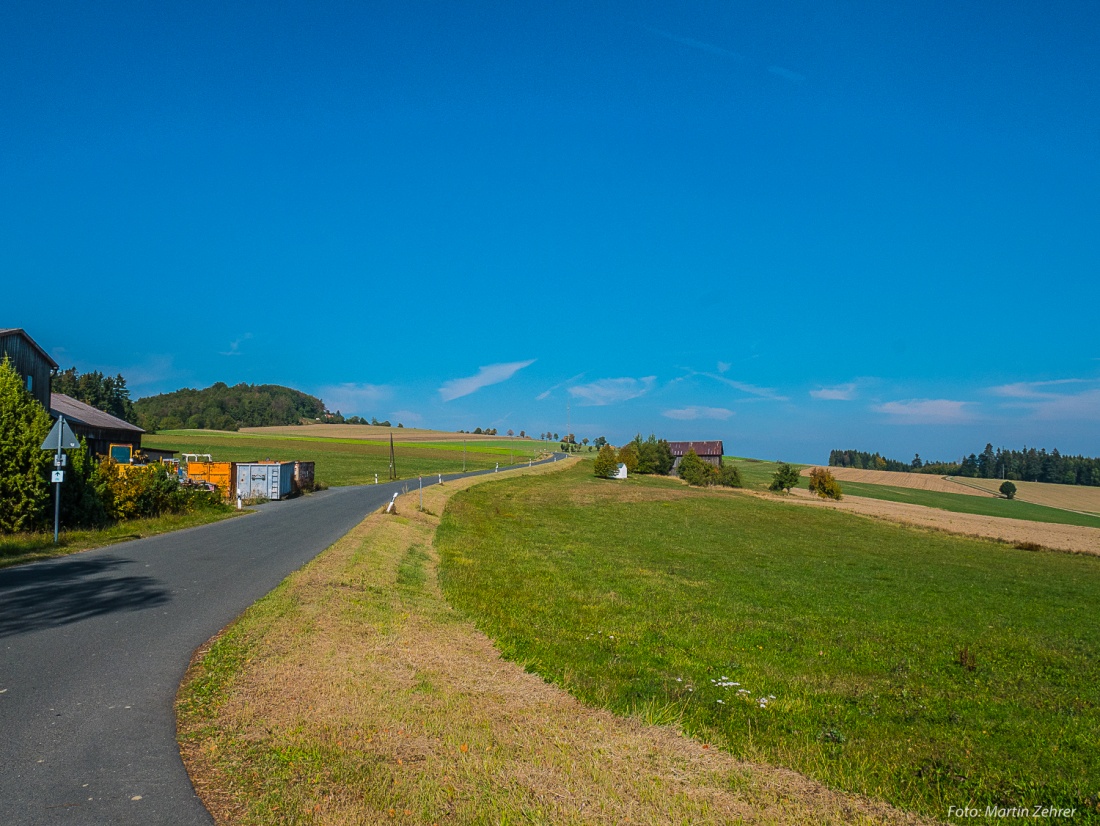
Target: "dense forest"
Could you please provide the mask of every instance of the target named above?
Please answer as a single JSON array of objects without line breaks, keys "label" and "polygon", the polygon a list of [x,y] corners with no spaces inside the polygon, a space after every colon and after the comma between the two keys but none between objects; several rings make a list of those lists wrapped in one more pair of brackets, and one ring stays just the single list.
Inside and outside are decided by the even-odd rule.
[{"label": "dense forest", "polygon": [[317,398],[293,389],[276,385],[251,385],[242,383],[231,387],[219,382],[208,388],[200,390],[185,388],[169,393],[139,399],[134,405],[139,425],[148,431],[188,428],[199,428],[235,431],[241,427],[299,424],[302,419],[315,420],[324,417],[326,413],[323,402]]},{"label": "dense forest", "polygon": [[125,379],[120,375],[111,378],[98,371],[80,374],[74,366],[55,374],[51,381],[51,392],[63,394],[131,423],[137,424],[134,406],[130,399]]},{"label": "dense forest", "polygon": [[957,462],[923,461],[918,453],[909,463],[883,457],[879,454],[853,450],[834,450],[830,452],[829,466],[914,472],[977,478],[1002,478],[1010,480],[1100,486],[1100,458],[1062,455],[1057,449],[1050,451],[1025,447],[1021,450],[995,449],[988,443],[980,454],[973,453]]}]

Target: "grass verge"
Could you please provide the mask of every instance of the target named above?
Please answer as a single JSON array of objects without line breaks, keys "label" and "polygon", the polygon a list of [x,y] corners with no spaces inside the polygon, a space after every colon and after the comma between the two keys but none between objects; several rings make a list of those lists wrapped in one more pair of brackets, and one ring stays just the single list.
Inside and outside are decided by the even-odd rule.
[{"label": "grass verge", "polygon": [[[443,599],[437,584],[437,557],[433,539],[446,499],[458,484],[424,490],[425,511],[417,511],[414,495],[398,499],[398,516],[374,515],[255,605],[196,656],[178,695],[177,710],[181,752],[197,789],[218,823],[267,824],[483,823],[487,824],[754,823],[909,823],[918,821],[876,802],[835,794],[794,773],[744,764],[708,745],[680,736],[673,727],[646,723],[676,723],[676,714],[656,703],[640,704],[632,720],[581,706],[573,697],[501,658],[489,641]],[[521,473],[555,475],[565,463]]]},{"label": "grass verge", "polygon": [[744,760],[785,765],[838,788],[885,799],[898,806],[946,820],[951,806],[1054,805],[1077,809],[1076,823],[1100,822],[1100,754],[1093,743],[1100,726],[1100,687],[1094,677],[1100,653],[1100,560],[1090,557],[1020,551],[1001,544],[945,535],[754,497],[696,491],[638,478],[615,484],[578,468],[557,476],[486,484],[452,498],[438,533],[443,591],[511,658],[589,702],[625,715],[653,707]]},{"label": "grass verge", "polygon": [[0,568],[77,552],[211,523],[236,515],[237,511],[228,507],[220,507],[198,511],[191,514],[172,514],[156,517],[129,520],[103,529],[60,531],[59,544],[54,546],[52,533],[31,533],[0,535]]}]

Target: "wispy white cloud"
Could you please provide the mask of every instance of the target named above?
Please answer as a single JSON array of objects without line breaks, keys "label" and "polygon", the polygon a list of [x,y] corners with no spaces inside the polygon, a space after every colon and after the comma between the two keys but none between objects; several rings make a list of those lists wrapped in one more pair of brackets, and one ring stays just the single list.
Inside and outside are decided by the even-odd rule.
[{"label": "wispy white cloud", "polygon": [[1030,399],[1055,398],[1063,394],[1051,392],[1051,388],[1090,383],[1089,380],[1077,378],[1032,382],[1018,382],[989,388],[989,391],[995,395],[1009,398]]},{"label": "wispy white cloud", "polygon": [[731,368],[732,364],[728,362],[719,361],[717,364],[717,369],[720,374],[724,374]]},{"label": "wispy white cloud", "polygon": [[679,35],[660,29],[644,25],[639,26],[644,30],[675,43],[708,53],[731,58],[738,61],[748,61],[748,57],[738,52],[710,43]]},{"label": "wispy white cloud", "polygon": [[445,402],[469,395],[485,387],[506,381],[514,376],[520,370],[533,364],[535,359],[525,361],[495,364],[480,367],[477,374],[473,376],[449,380],[443,383],[438,391]]},{"label": "wispy white cloud", "polygon": [[773,74],[795,83],[801,83],[805,80],[805,76],[797,72],[775,65],[768,66],[768,71]]},{"label": "wispy white cloud", "polygon": [[537,401],[541,401],[550,397],[553,392],[564,386],[580,380],[584,376],[583,372],[574,376],[547,389],[535,397]]},{"label": "wispy white cloud", "polygon": [[665,417],[676,420],[694,420],[701,419],[724,420],[730,418],[734,412],[726,408],[697,406],[690,406],[683,408],[666,410],[661,414]]},{"label": "wispy white cloud", "polygon": [[906,424],[957,424],[972,421],[974,417],[971,410],[972,402],[941,399],[911,399],[887,402],[872,407],[872,410],[885,414],[895,421]]},{"label": "wispy white cloud", "polygon": [[640,396],[648,392],[654,385],[656,381],[656,376],[649,376],[636,379],[631,377],[601,379],[588,384],[569,387],[568,391],[572,396],[584,400],[587,404],[601,406],[626,401]]},{"label": "wispy white cloud", "polygon": [[856,397],[856,383],[846,383],[848,384],[837,385],[829,387],[822,387],[816,390],[809,391],[809,395],[813,398],[821,400],[848,401]]},{"label": "wispy white cloud", "polygon": [[1081,393],[1055,396],[1043,399],[1031,405],[1034,419],[1049,421],[1064,420],[1078,422],[1085,421],[1100,422],[1100,389],[1094,389]]},{"label": "wispy white cloud", "polygon": [[219,355],[228,356],[236,356],[241,354],[239,348],[242,343],[252,338],[252,335],[249,331],[231,342],[227,351],[221,351]]},{"label": "wispy white cloud", "polygon": [[785,401],[789,398],[779,394],[775,388],[762,387],[728,378],[724,376],[707,373],[700,374],[712,379],[718,381],[739,391],[758,398],[779,401]]},{"label": "wispy white cloud", "polygon": [[1065,379],[1031,382],[1019,382],[988,388],[992,394],[1010,400],[1004,405],[1029,411],[1033,419],[1051,421],[1055,420],[1096,421],[1100,419],[1100,379],[1069,378]]},{"label": "wispy white cloud", "polygon": [[377,416],[377,406],[392,396],[392,388],[384,385],[377,385],[366,383],[343,383],[334,385],[329,385],[319,388],[317,392],[328,410],[341,412],[346,415]]}]

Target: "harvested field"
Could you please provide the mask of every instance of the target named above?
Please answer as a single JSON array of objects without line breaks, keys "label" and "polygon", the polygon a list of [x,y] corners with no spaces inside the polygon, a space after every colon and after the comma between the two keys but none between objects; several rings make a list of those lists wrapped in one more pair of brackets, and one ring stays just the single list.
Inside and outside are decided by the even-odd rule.
[{"label": "harvested field", "polygon": [[[878,801],[833,791],[795,772],[740,761],[669,726],[650,725],[582,705],[569,694],[501,657],[490,641],[443,600],[436,581],[437,559],[433,536],[448,496],[467,482],[424,490],[425,513],[417,512],[413,495],[398,499],[398,517],[374,515],[253,607],[195,660],[178,699],[180,748],[196,788],[218,823],[614,823],[925,823]],[[564,463],[523,473],[551,473],[568,466]]]},{"label": "harvested field", "polygon": [[[828,507],[909,525],[924,527],[965,535],[999,540],[1018,545],[1032,545],[1048,549],[1100,555],[1100,529],[1080,526],[1033,522],[1022,520],[953,512],[911,504],[848,496],[841,501],[823,500],[803,489],[794,489],[786,500],[813,506]],[[912,476],[917,474],[890,474],[898,476]]]},{"label": "harvested field", "polygon": [[[325,424],[305,425],[254,427],[241,428],[239,432],[256,435],[369,440],[383,440],[388,442],[391,433],[395,443],[430,442],[463,440],[470,441],[482,441],[509,440],[515,438],[504,436],[488,436],[481,434],[462,434],[454,432],[411,428],[395,428],[367,425]],[[532,445],[537,445],[540,440],[528,439]],[[554,447],[556,443],[546,442],[547,447]]]},{"label": "harvested field", "polygon": [[[979,496],[996,496],[995,493],[966,486],[937,475],[836,467],[826,467],[838,480],[917,489],[949,493],[965,494]],[[802,469],[801,476],[808,476],[813,468],[817,465]]]},{"label": "harvested field", "polygon": [[[1077,485],[1063,485],[1037,482],[1015,481],[1017,489],[1016,499],[1023,501],[1046,506],[1088,513],[1100,514],[1100,487]],[[957,479],[955,483],[962,487],[975,486],[996,493],[1003,481],[998,479]]]}]

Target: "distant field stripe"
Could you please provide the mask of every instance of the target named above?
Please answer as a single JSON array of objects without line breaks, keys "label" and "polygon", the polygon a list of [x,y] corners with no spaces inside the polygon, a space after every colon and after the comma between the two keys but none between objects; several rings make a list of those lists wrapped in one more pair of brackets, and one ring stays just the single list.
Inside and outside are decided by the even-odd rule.
[{"label": "distant field stripe", "polygon": [[909,503],[948,511],[1048,523],[1065,524],[1100,528],[1100,517],[1018,500],[999,499],[909,488],[852,482],[841,482],[844,494],[888,501]]}]

